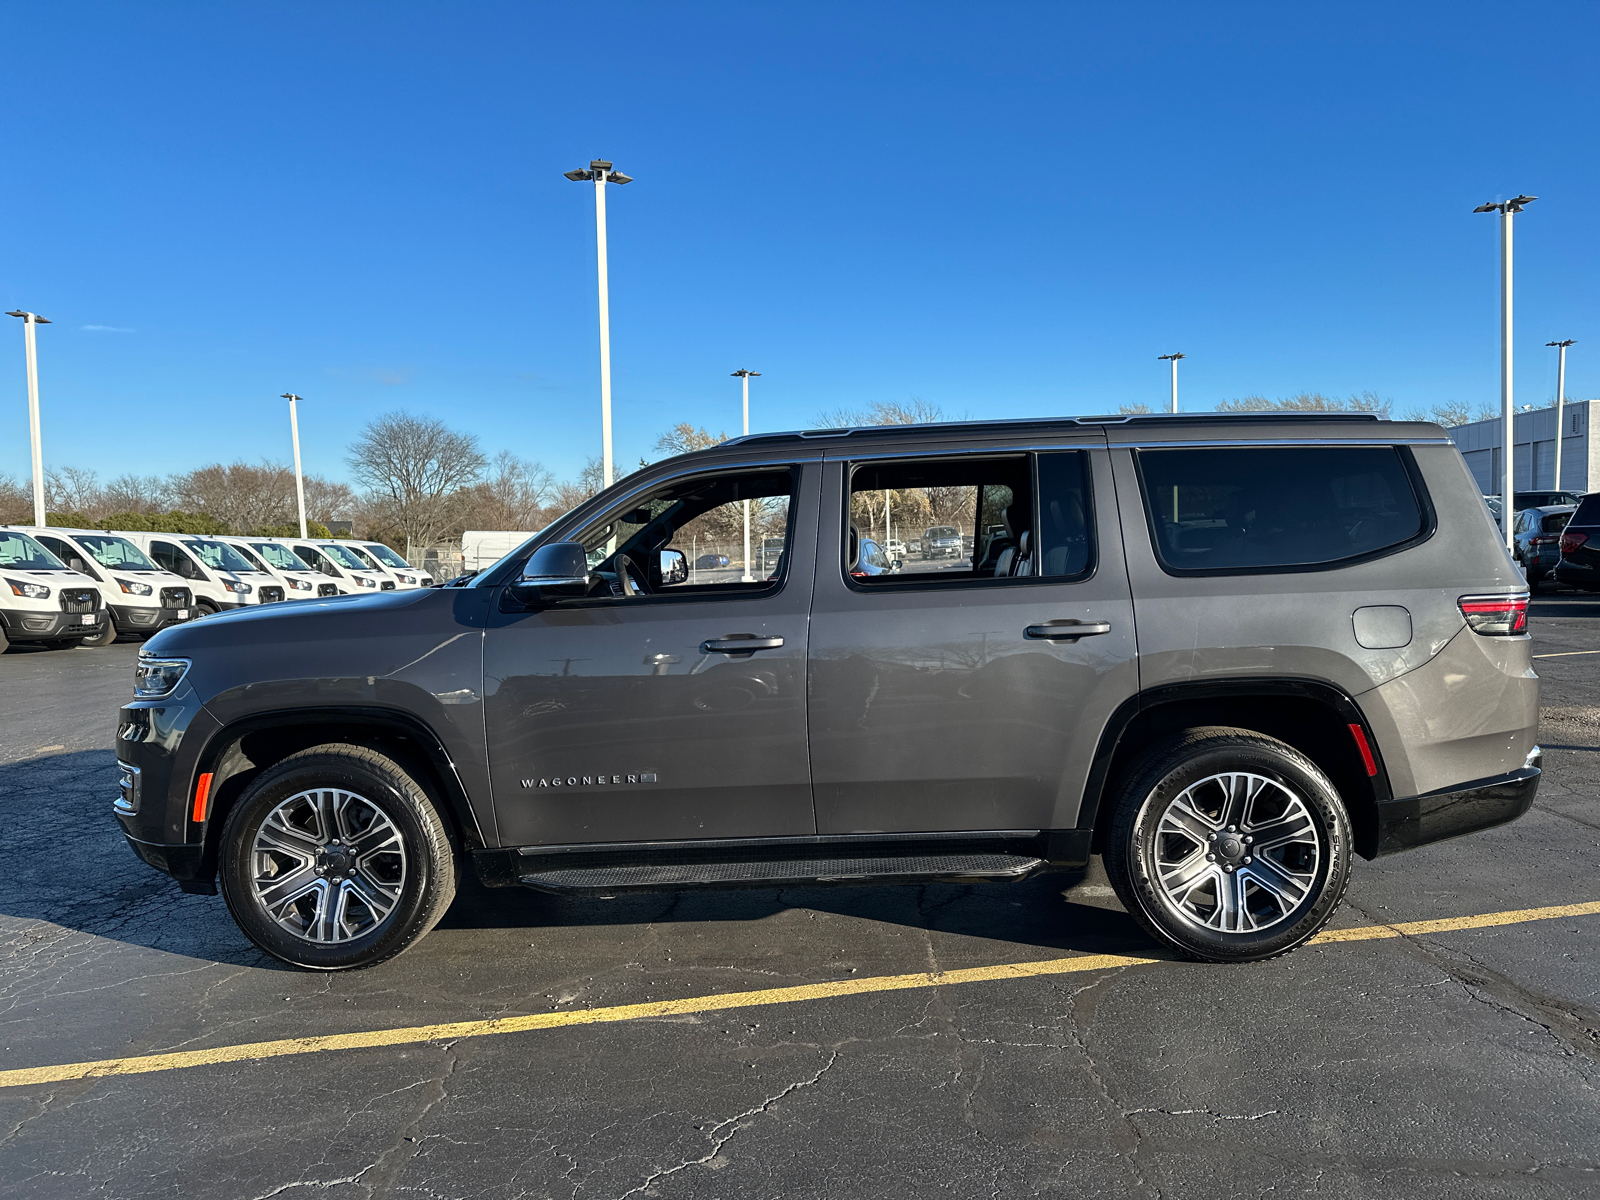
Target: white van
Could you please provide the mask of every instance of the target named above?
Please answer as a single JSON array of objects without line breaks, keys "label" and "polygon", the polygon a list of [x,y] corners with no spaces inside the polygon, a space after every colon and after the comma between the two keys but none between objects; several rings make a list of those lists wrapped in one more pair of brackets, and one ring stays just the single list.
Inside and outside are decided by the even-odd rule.
[{"label": "white van", "polygon": [[338,544],[355,554],[372,562],[382,571],[396,581],[398,591],[431,586],[433,579],[427,572],[412,567],[390,547],[380,542],[375,542],[341,539]]},{"label": "white van", "polygon": [[35,642],[53,650],[77,647],[87,638],[100,638],[109,619],[96,584],[86,576],[72,570],[32,538],[17,530],[0,527],[0,651],[10,642]]},{"label": "white van", "polygon": [[397,589],[395,581],[349,551],[343,543],[330,539],[271,538],[288,548],[299,558],[327,578],[335,581],[340,594],[369,594],[376,591]]},{"label": "white van", "polygon": [[110,645],[120,633],[146,637],[190,618],[194,611],[192,592],[183,579],[159,567],[127,538],[98,530],[56,528],[16,527],[27,533],[73,570],[96,581],[109,620],[100,638],[86,638],[84,644],[93,646]]},{"label": "white van", "polygon": [[286,588],[274,576],[258,570],[231,545],[210,536],[159,532],[115,531],[117,535],[128,539],[161,567],[183,578],[193,592],[197,617],[220,611],[285,600]]},{"label": "white van", "polygon": [[331,596],[338,594],[336,586],[324,581],[321,575],[283,546],[269,538],[234,535],[219,535],[215,538],[232,546],[258,570],[271,574],[287,587],[286,599],[292,600]]}]

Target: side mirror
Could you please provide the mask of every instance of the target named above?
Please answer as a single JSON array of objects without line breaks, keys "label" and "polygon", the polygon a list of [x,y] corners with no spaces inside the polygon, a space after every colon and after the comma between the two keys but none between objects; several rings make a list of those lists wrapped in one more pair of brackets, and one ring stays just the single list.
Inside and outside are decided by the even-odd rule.
[{"label": "side mirror", "polygon": [[686,557],[682,551],[674,549],[667,549],[659,552],[660,579],[663,585],[668,585],[684,582],[688,577],[688,567]]},{"label": "side mirror", "polygon": [[580,542],[555,542],[539,547],[524,566],[521,576],[514,583],[511,590],[521,599],[528,602],[565,597],[580,597],[588,593],[592,577],[588,567],[587,553]]}]

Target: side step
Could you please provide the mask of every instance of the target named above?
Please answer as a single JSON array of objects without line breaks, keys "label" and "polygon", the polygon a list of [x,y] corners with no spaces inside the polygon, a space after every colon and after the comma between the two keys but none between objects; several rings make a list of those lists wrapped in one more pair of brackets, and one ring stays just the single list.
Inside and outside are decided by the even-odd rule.
[{"label": "side step", "polygon": [[609,896],[625,892],[649,892],[726,888],[813,886],[820,885],[855,886],[874,884],[1003,882],[1021,880],[1047,865],[1043,858],[1007,853],[963,853],[845,857],[821,857],[755,861],[657,863],[624,865],[544,867],[520,872],[518,882],[526,887],[564,895]]}]

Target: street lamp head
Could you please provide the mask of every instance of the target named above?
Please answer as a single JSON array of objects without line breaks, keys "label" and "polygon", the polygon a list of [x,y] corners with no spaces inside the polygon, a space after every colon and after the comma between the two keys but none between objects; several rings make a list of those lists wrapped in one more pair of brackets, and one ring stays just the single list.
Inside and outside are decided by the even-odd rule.
[{"label": "street lamp head", "polygon": [[1495,212],[1501,210],[1498,204],[1490,202],[1478,206],[1472,210],[1475,213]]},{"label": "street lamp head", "polygon": [[35,314],[27,312],[23,310],[8,311],[6,315],[30,320],[35,324],[47,324],[52,322]]},{"label": "street lamp head", "polygon": [[1511,200],[1503,202],[1488,202],[1475,208],[1472,212],[1477,213],[1485,212],[1514,213],[1520,213],[1526,204],[1534,202],[1538,197],[1520,194]]},{"label": "street lamp head", "polygon": [[1174,353],[1158,356],[1158,361],[1174,361],[1187,357],[1182,353]]},{"label": "street lamp head", "polygon": [[613,171],[608,174],[608,182],[620,185],[626,184],[632,182],[633,178],[622,173]]},{"label": "street lamp head", "polygon": [[1513,212],[1521,211],[1522,207],[1527,204],[1536,201],[1539,197],[1522,194],[1520,194],[1507,203]]},{"label": "street lamp head", "polygon": [[292,401],[297,401],[301,399],[298,395],[290,393],[285,393],[280,397]]},{"label": "street lamp head", "polygon": [[1563,348],[1568,347],[1575,343],[1575,339],[1567,339],[1560,341],[1553,341],[1545,343],[1547,347],[1559,347]]},{"label": "street lamp head", "polygon": [[591,171],[602,172],[608,172],[612,170],[614,163],[604,160],[592,160],[589,165]]},{"label": "street lamp head", "polygon": [[568,171],[563,173],[566,178],[573,181],[590,181],[593,177],[591,172],[582,168]]},{"label": "street lamp head", "polygon": [[761,373],[757,371],[753,371],[742,368],[730,373],[734,377],[760,377]]}]

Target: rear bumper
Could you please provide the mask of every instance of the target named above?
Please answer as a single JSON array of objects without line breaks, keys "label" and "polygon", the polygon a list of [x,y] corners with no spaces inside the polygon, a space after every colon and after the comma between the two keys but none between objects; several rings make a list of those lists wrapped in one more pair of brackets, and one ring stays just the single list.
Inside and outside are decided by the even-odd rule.
[{"label": "rear bumper", "polygon": [[1600,587],[1600,569],[1587,565],[1575,563],[1563,557],[1556,565],[1552,573],[1557,582],[1579,587]]},{"label": "rear bumper", "polygon": [[1500,777],[1476,781],[1461,787],[1410,798],[1380,802],[1377,806],[1377,857],[1505,824],[1523,815],[1534,802],[1541,774],[1541,754],[1536,746],[1523,768]]}]

